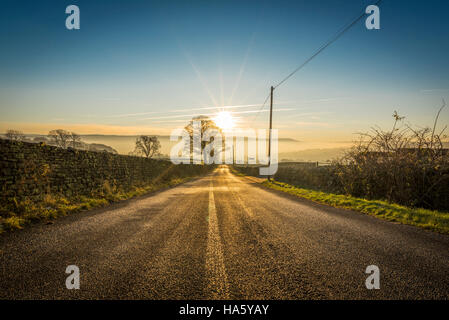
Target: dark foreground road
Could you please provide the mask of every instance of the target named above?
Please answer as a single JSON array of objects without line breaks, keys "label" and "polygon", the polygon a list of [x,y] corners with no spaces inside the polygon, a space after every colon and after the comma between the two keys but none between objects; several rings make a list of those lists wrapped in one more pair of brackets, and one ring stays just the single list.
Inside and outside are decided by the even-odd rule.
[{"label": "dark foreground road", "polygon": [[[449,298],[449,237],[406,226],[386,222],[365,215],[314,204],[273,191],[263,189],[250,180],[232,175],[226,167],[221,167],[209,176],[157,194],[85,213],[75,214],[58,220],[52,225],[37,225],[25,230],[0,236],[0,298],[5,299],[80,299],[208,299],[212,298],[269,299],[419,299]],[[68,265],[78,265],[81,273],[81,290],[68,290],[65,286],[65,270]],[[380,269],[380,290],[367,290],[365,286],[365,270],[368,265],[377,265]]]}]

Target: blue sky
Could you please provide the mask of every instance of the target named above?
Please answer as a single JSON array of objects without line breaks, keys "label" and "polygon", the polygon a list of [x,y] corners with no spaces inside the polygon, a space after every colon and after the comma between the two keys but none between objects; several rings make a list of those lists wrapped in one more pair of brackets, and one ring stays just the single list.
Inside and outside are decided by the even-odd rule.
[{"label": "blue sky", "polygon": [[[241,126],[265,127],[267,122],[268,112],[256,113],[268,93],[270,86],[278,82],[306,59],[338,30],[374,1],[354,0],[296,1],[118,1],[114,0],[62,1],[41,1],[2,0],[0,16],[0,105],[1,111],[0,132],[12,127],[28,133],[44,133],[53,128],[65,128],[83,133],[135,134],[140,133],[167,133],[185,123],[189,116],[200,113],[212,114],[223,106],[242,106],[232,109]],[[384,0],[381,6],[381,30],[366,30],[363,20],[293,77],[275,91],[275,109],[274,126],[280,130],[280,135],[305,140],[328,141],[351,140],[354,132],[364,131],[376,124],[386,128],[391,124],[393,110],[397,111],[412,123],[423,126],[431,124],[443,98],[449,99],[449,22],[447,18],[449,2],[444,0],[417,1]],[[81,12],[81,29],[69,31],[65,27],[65,6],[77,4]],[[448,124],[449,108],[441,116],[441,124]]]}]

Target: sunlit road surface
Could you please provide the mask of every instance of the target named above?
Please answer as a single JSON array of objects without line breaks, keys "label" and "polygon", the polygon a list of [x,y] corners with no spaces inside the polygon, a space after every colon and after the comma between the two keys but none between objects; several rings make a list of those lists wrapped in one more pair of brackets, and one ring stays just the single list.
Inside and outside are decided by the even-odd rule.
[{"label": "sunlit road surface", "polygon": [[[323,206],[260,187],[252,180],[231,174],[227,167],[223,166],[210,175],[162,192],[111,206],[107,208],[72,215],[59,219],[52,225],[39,224],[21,231],[0,235],[0,299],[30,299],[278,299],[429,299],[449,297],[449,237],[408,226],[395,224],[357,213]],[[65,272],[67,265],[76,265],[80,268],[81,290],[68,290],[64,284],[67,276]],[[380,270],[380,290],[367,290],[365,270],[368,265],[377,265]]]}]

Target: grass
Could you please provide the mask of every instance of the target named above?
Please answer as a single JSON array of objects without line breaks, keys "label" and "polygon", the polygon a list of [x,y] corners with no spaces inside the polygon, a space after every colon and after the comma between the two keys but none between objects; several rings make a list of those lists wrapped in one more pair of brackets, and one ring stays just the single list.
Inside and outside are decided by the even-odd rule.
[{"label": "grass", "polygon": [[183,178],[172,178],[166,183],[153,184],[142,187],[134,187],[131,191],[124,192],[110,186],[108,182],[105,182],[103,189],[99,194],[91,197],[82,196],[70,198],[58,195],[54,195],[46,194],[41,202],[34,202],[30,200],[26,200],[19,202],[14,200],[14,208],[5,208],[0,207],[0,233],[9,230],[23,229],[26,225],[40,221],[47,222],[68,214],[106,206],[108,204],[136,197],[165,188],[175,186],[193,179],[194,177],[187,177]]},{"label": "grass", "polygon": [[266,187],[284,192],[316,202],[339,208],[353,210],[357,211],[386,220],[419,227],[445,234],[449,234],[449,213],[418,208],[411,208],[383,201],[362,199],[350,196],[334,194],[300,188],[284,183],[276,181],[265,181],[261,183]]}]

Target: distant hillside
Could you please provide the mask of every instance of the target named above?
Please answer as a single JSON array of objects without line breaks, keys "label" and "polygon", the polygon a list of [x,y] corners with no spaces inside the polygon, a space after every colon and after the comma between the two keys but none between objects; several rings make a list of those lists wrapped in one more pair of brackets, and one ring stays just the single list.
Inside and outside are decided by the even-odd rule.
[{"label": "distant hillside", "polygon": [[[311,142],[301,141],[291,138],[278,138],[279,160],[284,159],[290,161],[317,161],[324,162],[339,156],[344,147],[350,146],[350,142]],[[91,134],[87,135],[80,135],[81,140],[84,144],[93,145],[90,150],[86,145],[87,150],[105,151],[127,155],[135,149],[135,142],[138,135],[112,135]],[[170,137],[166,135],[156,135],[159,139],[161,143],[161,153],[166,155],[170,154],[170,150],[178,141],[170,141]],[[37,134],[26,134],[26,141],[35,143],[42,142],[49,144],[47,135]]]},{"label": "distant hillside", "polygon": [[107,152],[115,154],[118,154],[117,150],[109,146],[103,144],[99,144],[93,143],[91,144],[86,144],[87,146],[87,150],[90,151],[103,152]]},{"label": "distant hillside", "polygon": [[327,162],[342,156],[347,148],[328,148],[326,149],[308,149],[299,151],[287,152],[279,153],[278,159],[281,161],[303,161],[308,162],[310,161]]},{"label": "distant hillside", "polygon": [[[117,150],[116,150],[108,145],[99,143],[87,143],[83,140],[83,136],[80,137],[82,141],[77,143],[76,149],[83,150],[98,152],[106,152],[114,154],[118,154]],[[51,146],[55,146],[55,144],[45,135],[28,134],[24,136],[22,141],[32,143],[44,143]],[[5,135],[0,135],[0,138],[7,139]]]}]

